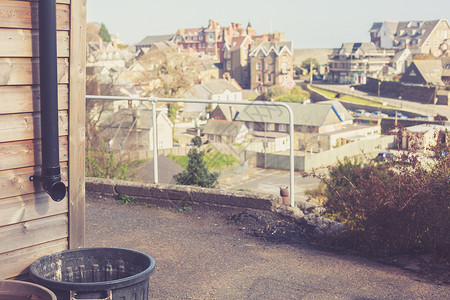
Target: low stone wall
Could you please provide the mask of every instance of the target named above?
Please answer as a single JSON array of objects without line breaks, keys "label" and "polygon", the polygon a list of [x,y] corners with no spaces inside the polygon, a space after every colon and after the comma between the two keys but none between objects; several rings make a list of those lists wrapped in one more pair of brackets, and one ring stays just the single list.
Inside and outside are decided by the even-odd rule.
[{"label": "low stone wall", "polygon": [[257,193],[227,191],[227,190],[178,185],[162,184],[154,184],[97,178],[87,177],[85,186],[87,191],[104,195],[117,197],[121,194],[132,197],[139,201],[164,207],[170,207],[177,208],[185,206],[207,206],[213,208],[244,208],[274,211],[278,204],[281,203],[281,197],[276,195]]}]

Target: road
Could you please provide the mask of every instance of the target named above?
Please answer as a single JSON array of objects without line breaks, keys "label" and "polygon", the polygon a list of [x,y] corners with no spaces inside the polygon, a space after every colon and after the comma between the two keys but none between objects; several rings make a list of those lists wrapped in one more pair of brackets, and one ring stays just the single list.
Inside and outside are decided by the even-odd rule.
[{"label": "road", "polygon": [[[290,172],[283,170],[277,170],[258,168],[249,167],[248,172],[243,173],[239,172],[226,174],[219,177],[219,183],[218,187],[221,188],[233,190],[243,190],[280,195],[280,187],[285,187],[289,186],[290,180]],[[306,200],[305,190],[316,188],[319,183],[319,179],[311,177],[307,177],[303,178],[299,172],[295,172],[294,181],[295,201]]]},{"label": "road", "polygon": [[438,113],[445,116],[450,119],[450,107],[444,106],[442,105],[424,104],[414,102],[405,100],[401,100],[393,98],[380,97],[364,92],[356,90],[351,90],[349,85],[328,84],[314,83],[312,85],[317,87],[355,96],[366,99],[383,103],[387,103],[389,105],[398,107],[403,110],[429,116],[434,116]]}]

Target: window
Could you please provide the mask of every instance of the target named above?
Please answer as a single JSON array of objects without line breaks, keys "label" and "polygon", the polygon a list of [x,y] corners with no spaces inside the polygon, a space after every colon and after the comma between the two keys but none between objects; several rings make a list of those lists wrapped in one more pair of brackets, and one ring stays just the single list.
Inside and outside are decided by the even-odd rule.
[{"label": "window", "polygon": [[273,123],[267,123],[266,126],[267,131],[275,131],[275,124]]},{"label": "window", "polygon": [[272,82],[272,75],[271,74],[267,74],[267,82],[270,83]]},{"label": "window", "polygon": [[231,61],[227,61],[227,69],[228,71],[231,70]]},{"label": "window", "polygon": [[287,132],[287,128],[286,124],[279,124],[278,127],[278,131],[281,132]]},{"label": "window", "polygon": [[261,70],[261,64],[262,63],[258,62],[256,64],[256,70]]},{"label": "window", "polygon": [[261,74],[257,74],[257,82],[261,82],[262,81]]},{"label": "window", "polygon": [[262,59],[264,59],[264,53],[261,51],[260,50],[259,57]]}]

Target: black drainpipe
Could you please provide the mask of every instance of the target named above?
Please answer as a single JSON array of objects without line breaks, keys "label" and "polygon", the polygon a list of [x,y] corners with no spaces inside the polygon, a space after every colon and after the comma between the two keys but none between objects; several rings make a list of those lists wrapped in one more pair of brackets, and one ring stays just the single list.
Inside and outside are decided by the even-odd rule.
[{"label": "black drainpipe", "polygon": [[59,122],[58,111],[57,51],[56,24],[56,0],[39,0],[39,42],[40,64],[40,92],[41,126],[42,164],[41,176],[34,176],[34,179],[39,179],[42,183],[42,187],[51,197],[55,201],[60,201],[66,196],[66,186],[61,180],[61,175],[59,161],[59,139],[58,126]]}]

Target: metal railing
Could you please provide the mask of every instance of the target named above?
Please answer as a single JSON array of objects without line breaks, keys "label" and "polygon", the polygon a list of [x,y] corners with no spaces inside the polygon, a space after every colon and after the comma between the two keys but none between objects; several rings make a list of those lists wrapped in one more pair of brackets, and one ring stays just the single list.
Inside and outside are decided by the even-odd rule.
[{"label": "metal railing", "polygon": [[153,132],[153,140],[154,182],[159,183],[158,172],[157,132],[156,111],[156,102],[170,102],[174,103],[177,102],[192,103],[215,104],[249,105],[281,106],[287,109],[289,116],[289,127],[290,149],[290,183],[289,187],[290,197],[290,206],[295,207],[294,190],[294,115],[291,107],[287,104],[282,102],[264,101],[236,101],[218,100],[196,99],[172,98],[141,97],[111,96],[107,96],[87,95],[85,99],[112,101],[119,100],[134,101],[146,101],[151,103],[152,107],[152,125],[154,129]]}]

